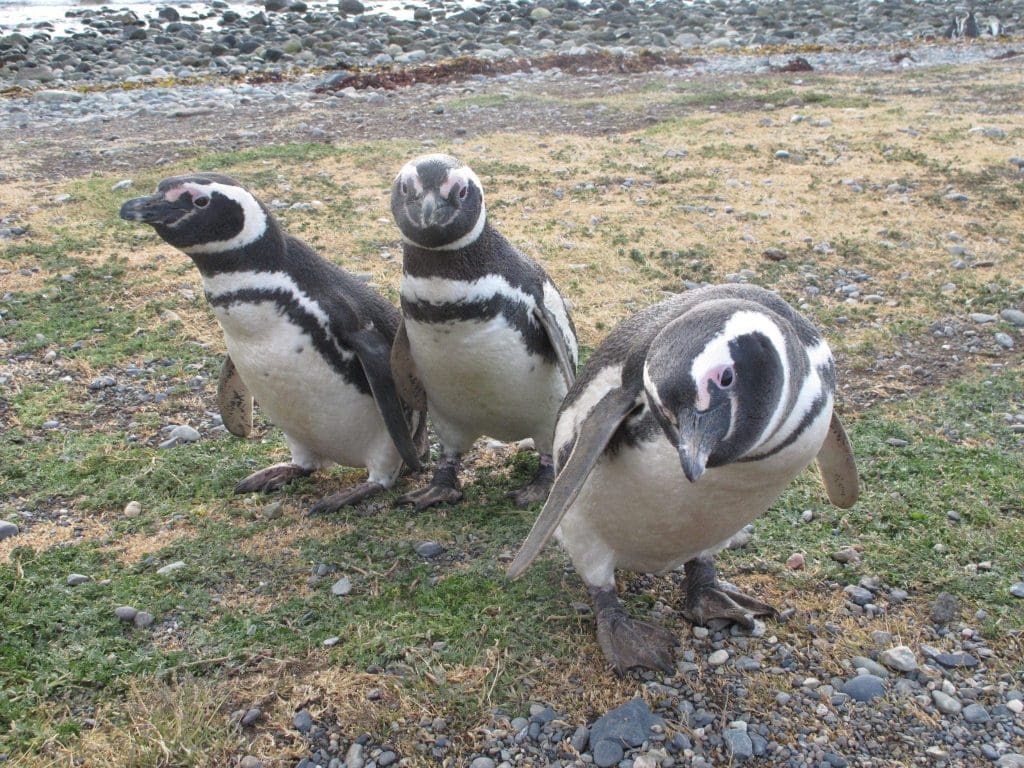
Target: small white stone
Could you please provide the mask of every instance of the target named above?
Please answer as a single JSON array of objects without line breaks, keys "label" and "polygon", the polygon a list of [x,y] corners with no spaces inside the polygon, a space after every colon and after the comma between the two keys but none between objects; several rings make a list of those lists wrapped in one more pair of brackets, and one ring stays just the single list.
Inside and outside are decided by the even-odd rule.
[{"label": "small white stone", "polygon": [[158,575],[165,575],[170,574],[185,567],[185,562],[180,560],[168,564],[156,570]]},{"label": "small white stone", "polygon": [[707,660],[709,665],[716,667],[725,664],[729,658],[729,653],[723,649],[715,651],[709,655]]}]

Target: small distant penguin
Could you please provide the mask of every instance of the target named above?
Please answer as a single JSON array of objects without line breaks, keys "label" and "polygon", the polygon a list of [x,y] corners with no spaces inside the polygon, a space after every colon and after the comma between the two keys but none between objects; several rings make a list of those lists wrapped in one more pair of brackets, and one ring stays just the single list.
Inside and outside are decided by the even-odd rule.
[{"label": "small distant penguin", "polygon": [[975,12],[972,8],[965,16],[961,18],[959,26],[959,36],[966,38],[975,38],[979,37],[980,33],[975,16]]},{"label": "small distant penguin", "polygon": [[596,614],[598,641],[607,659],[620,674],[633,667],[670,669],[675,638],[668,630],[630,618],[617,595],[614,572],[619,568],[646,573],[662,573],[685,566],[685,616],[696,623],[723,617],[751,628],[754,615],[774,615],[775,609],[718,581],[712,556],[748,523],[767,510],[787,485],[816,457],[831,501],[846,509],[859,494],[856,467],[846,433],[833,411],[836,372],[829,346],[811,324],[774,293],[748,284],[699,288],[650,307],[620,324],[590,358],[560,409],[555,435],[557,477],[547,502],[508,572],[511,578],[519,577],[554,532],[590,591]]},{"label": "small distant penguin", "polygon": [[944,37],[951,39],[957,39],[960,35],[960,22],[955,13],[951,17],[949,22],[944,31]]},{"label": "small distant penguin", "polygon": [[560,402],[573,382],[578,358],[577,338],[566,303],[542,268],[511,245],[488,221],[481,182],[466,164],[448,155],[432,154],[415,158],[402,168],[392,185],[391,209],[403,241],[404,260],[401,287],[402,324],[393,349],[392,366],[402,397],[416,408],[428,408],[444,453],[428,486],[398,499],[422,509],[440,503],[454,503],[462,497],[456,478],[462,455],[483,434],[506,442],[532,436],[541,461],[536,476],[513,496],[520,507],[545,498],[554,476],[551,449],[554,424]]},{"label": "small distant penguin", "polygon": [[[292,460],[260,470],[236,484],[235,493],[275,490],[296,478],[335,463],[368,468],[368,480],[347,491],[328,496],[313,506],[312,513],[329,512],[357,502],[394,484],[404,464],[419,470],[419,453],[390,371],[391,346],[401,318],[395,307],[349,273],[323,259],[307,245],[282,231],[266,207],[234,179],[214,173],[164,178],[153,195],[125,201],[120,212],[121,219],[150,224],[161,238],[190,257],[201,273],[206,296],[223,331],[228,354],[220,375],[218,398],[225,424],[232,433],[243,437],[251,431],[253,397],[271,422],[284,432]],[[413,413],[411,430],[423,434],[424,413]]]},{"label": "small distant penguin", "polygon": [[1003,34],[1003,26],[1001,21],[997,16],[991,15],[987,21],[988,31],[991,36],[998,37]]}]

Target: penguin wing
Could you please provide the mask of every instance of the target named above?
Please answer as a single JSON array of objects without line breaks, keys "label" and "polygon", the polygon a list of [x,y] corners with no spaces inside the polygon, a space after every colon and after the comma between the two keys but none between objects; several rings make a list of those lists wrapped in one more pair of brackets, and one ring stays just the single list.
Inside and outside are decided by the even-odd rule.
[{"label": "penguin wing", "polygon": [[400,322],[391,350],[390,359],[391,368],[397,392],[403,402],[412,409],[419,411],[427,411],[427,402],[425,390],[418,377],[414,361],[411,354],[410,345],[403,318]]},{"label": "penguin wing", "polygon": [[240,437],[248,437],[253,429],[253,398],[229,356],[225,356],[218,380],[217,397],[219,409],[225,426],[231,434]]},{"label": "penguin wing", "polygon": [[636,395],[620,387],[608,392],[587,415],[580,427],[571,453],[555,479],[547,500],[533,527],[507,571],[509,578],[514,579],[520,576],[540,552],[576,498],[609,442],[624,420],[636,408]]},{"label": "penguin wing", "polygon": [[395,445],[406,464],[415,471],[421,470],[419,453],[410,434],[409,426],[392,375],[390,363],[391,347],[383,334],[375,328],[370,326],[355,330],[335,330],[337,337],[354,350],[368,381],[374,400]]},{"label": "penguin wing", "polygon": [[858,475],[851,444],[844,428],[837,415],[833,412],[828,432],[817,456],[818,465],[830,501],[836,506],[845,509],[851,507],[858,498]]},{"label": "penguin wing", "polygon": [[543,301],[538,303],[534,311],[534,316],[543,328],[555,353],[558,364],[566,383],[567,387],[571,387],[575,380],[575,366],[564,331],[555,316]]}]

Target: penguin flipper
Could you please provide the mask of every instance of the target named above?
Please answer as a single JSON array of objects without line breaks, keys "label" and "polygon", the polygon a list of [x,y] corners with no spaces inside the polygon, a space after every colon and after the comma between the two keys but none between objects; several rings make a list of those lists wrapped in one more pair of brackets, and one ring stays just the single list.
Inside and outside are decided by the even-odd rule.
[{"label": "penguin flipper", "polygon": [[559,471],[546,502],[533,527],[507,571],[508,578],[515,579],[521,575],[540,552],[561,521],[566,512],[575,500],[591,472],[622,422],[636,408],[636,394],[618,387],[608,392],[587,415],[580,426],[571,454]]},{"label": "penguin flipper", "polygon": [[859,491],[857,470],[851,444],[844,428],[837,415],[833,412],[828,432],[817,456],[817,461],[829,499],[836,506],[844,509],[852,506],[858,498]]},{"label": "penguin flipper", "polygon": [[230,357],[226,355],[223,362],[218,381],[217,396],[218,404],[223,423],[230,433],[239,437],[247,437],[251,434],[253,426],[253,398],[238,372]]},{"label": "penguin flipper", "polygon": [[386,338],[372,326],[353,331],[335,330],[337,337],[352,348],[359,360],[368,381],[375,402],[390,435],[403,460],[414,472],[421,469],[418,451],[413,441],[403,407],[397,391],[390,364],[391,348]]},{"label": "penguin flipper", "polygon": [[534,312],[534,316],[543,328],[555,353],[558,364],[566,383],[567,387],[571,387],[575,380],[575,366],[572,360],[567,342],[561,329],[554,315],[543,302],[539,302]]},{"label": "penguin flipper", "polygon": [[417,375],[416,368],[411,353],[410,345],[403,318],[400,322],[390,353],[390,362],[396,389],[403,402],[413,410],[426,412],[427,408],[427,402],[425,390]]}]

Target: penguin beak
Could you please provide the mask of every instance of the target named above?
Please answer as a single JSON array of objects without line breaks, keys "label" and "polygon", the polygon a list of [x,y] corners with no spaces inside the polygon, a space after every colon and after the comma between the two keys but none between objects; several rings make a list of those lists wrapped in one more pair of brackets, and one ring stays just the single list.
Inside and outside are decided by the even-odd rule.
[{"label": "penguin beak", "polygon": [[678,432],[677,449],[683,473],[690,482],[696,482],[705,471],[709,457],[715,448],[728,432],[730,427],[729,408],[723,404],[705,411],[681,410],[677,415]]},{"label": "penguin beak", "polygon": [[423,228],[427,228],[433,226],[440,226],[444,224],[447,217],[447,209],[451,207],[450,203],[434,193],[429,193],[424,196],[420,205],[420,215]]},{"label": "penguin beak", "polygon": [[[170,202],[160,192],[149,196],[132,199],[125,202],[120,209],[120,216],[123,220],[168,226],[179,220],[190,208]],[[183,196],[187,203],[189,197]]]}]

